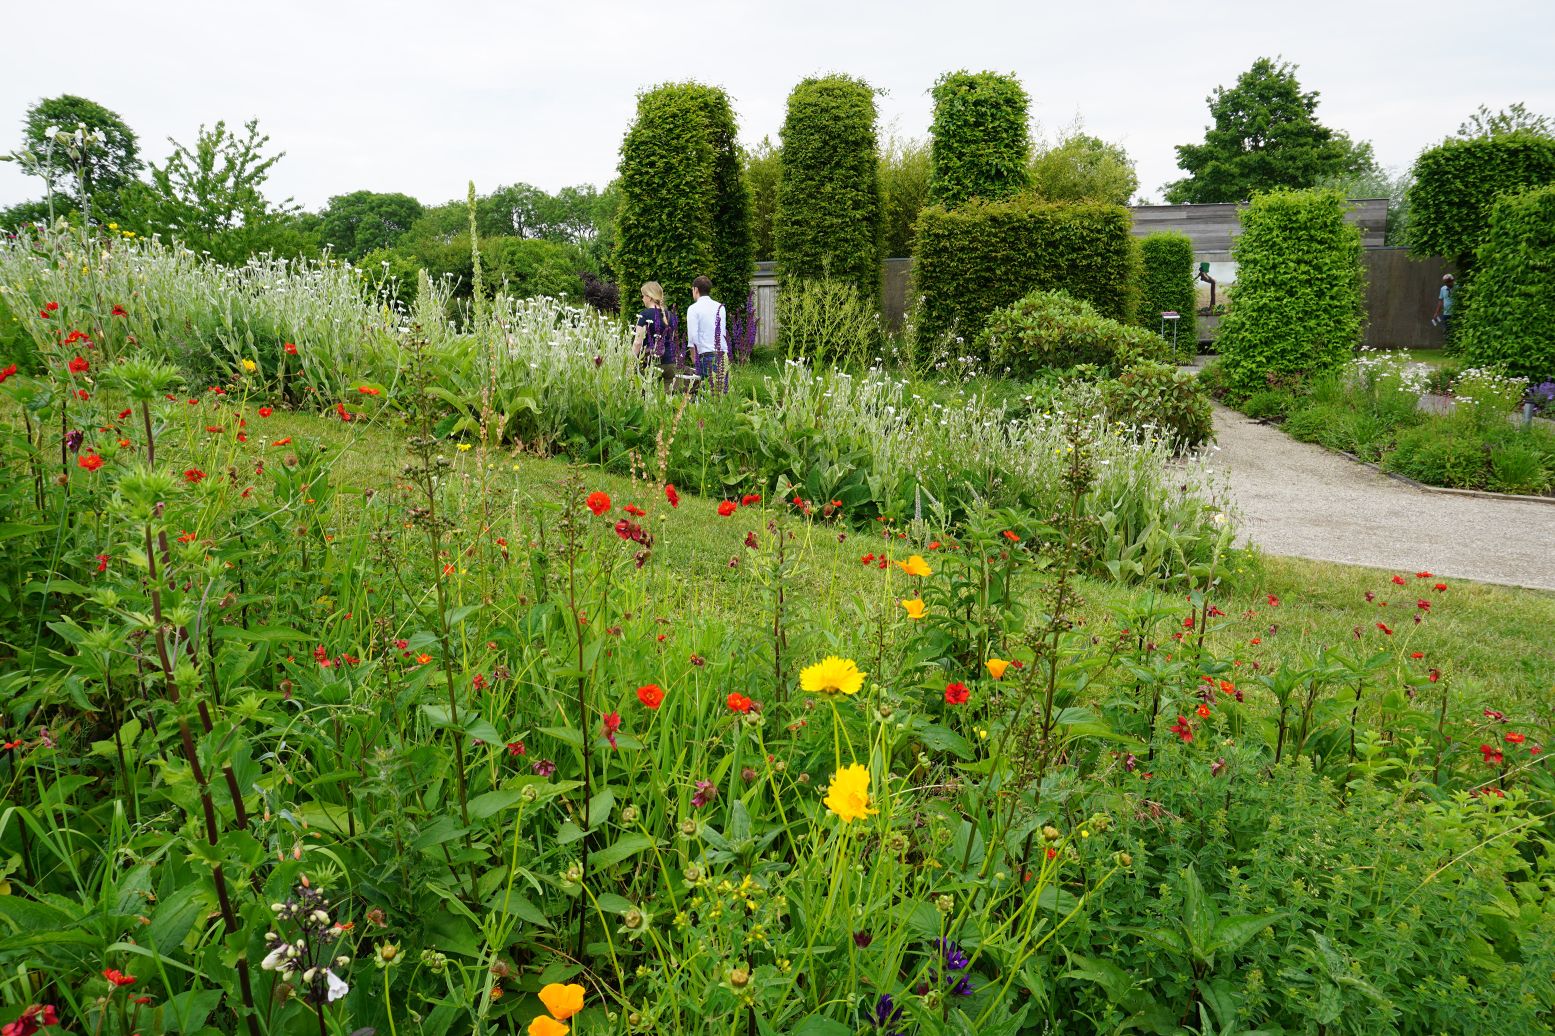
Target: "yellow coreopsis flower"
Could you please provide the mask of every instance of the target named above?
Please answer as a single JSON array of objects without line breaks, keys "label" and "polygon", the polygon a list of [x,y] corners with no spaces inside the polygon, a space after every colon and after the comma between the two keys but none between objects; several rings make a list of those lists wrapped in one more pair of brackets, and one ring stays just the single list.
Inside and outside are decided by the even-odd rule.
[{"label": "yellow coreopsis flower", "polygon": [[469,452],[472,448],[472,444],[465,442],[457,444],[456,448],[460,452]]},{"label": "yellow coreopsis flower", "polygon": [[844,659],[834,656],[828,656],[820,662],[804,668],[801,672],[801,686],[806,692],[851,695],[861,690],[864,674],[851,659]]},{"label": "yellow coreopsis flower", "polygon": [[997,658],[990,658],[986,663],[990,675],[996,680],[1000,680],[1012,662]]},{"label": "yellow coreopsis flower", "polygon": [[257,363],[251,359],[245,358],[241,360],[241,364],[244,370],[251,373],[257,371]]},{"label": "yellow coreopsis flower", "polygon": [[911,576],[925,577],[932,575],[933,570],[921,555],[913,554],[905,561],[895,562],[905,573]]},{"label": "yellow coreopsis flower", "polygon": [[901,601],[901,605],[905,610],[909,619],[918,620],[924,618],[926,607],[925,602],[920,598]]},{"label": "yellow coreopsis flower", "polygon": [[855,763],[841,768],[832,775],[824,805],[845,823],[865,819],[871,815],[878,814],[878,810],[869,808],[869,792],[870,776],[866,767]]},{"label": "yellow coreopsis flower", "polygon": [[581,984],[566,984],[552,983],[543,987],[539,992],[539,997],[549,1011],[556,1019],[565,1020],[583,1009],[585,990]]},{"label": "yellow coreopsis flower", "polygon": [[568,1026],[544,1014],[536,1017],[530,1024],[527,1030],[530,1036],[565,1036],[570,1031]]}]

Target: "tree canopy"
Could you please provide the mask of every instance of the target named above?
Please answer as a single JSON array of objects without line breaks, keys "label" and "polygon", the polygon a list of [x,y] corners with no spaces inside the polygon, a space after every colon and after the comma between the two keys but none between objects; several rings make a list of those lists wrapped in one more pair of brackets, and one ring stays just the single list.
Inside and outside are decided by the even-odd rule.
[{"label": "tree canopy", "polygon": [[1078,121],[1061,131],[1051,144],[1039,143],[1034,153],[1030,168],[1031,189],[1039,196],[1050,201],[1095,201],[1127,205],[1139,186],[1133,160],[1121,145],[1105,141],[1084,131],[1083,125]]},{"label": "tree canopy", "polygon": [[[84,97],[67,94],[40,100],[29,108],[24,119],[24,144],[44,165],[56,191],[65,190],[78,197],[83,193],[97,201],[122,189],[134,182],[141,168],[138,137],[118,114]],[[50,132],[70,132],[79,126],[102,135],[102,141],[95,146],[84,149],[78,162],[73,160],[57,147],[51,147]]]},{"label": "tree canopy", "polygon": [[363,190],[331,197],[323,213],[319,230],[322,243],[331,246],[338,255],[357,261],[373,249],[392,247],[423,214],[424,208],[417,199],[401,193],[380,193]]},{"label": "tree canopy", "polygon": [[1283,188],[1304,189],[1331,178],[1375,166],[1370,143],[1352,141],[1347,135],[1322,125],[1316,118],[1318,92],[1301,90],[1293,64],[1260,57],[1230,88],[1218,87],[1207,99],[1213,124],[1206,128],[1204,143],[1177,145],[1178,165],[1189,175],[1164,187],[1168,203],[1203,203],[1244,201],[1255,193]]}]

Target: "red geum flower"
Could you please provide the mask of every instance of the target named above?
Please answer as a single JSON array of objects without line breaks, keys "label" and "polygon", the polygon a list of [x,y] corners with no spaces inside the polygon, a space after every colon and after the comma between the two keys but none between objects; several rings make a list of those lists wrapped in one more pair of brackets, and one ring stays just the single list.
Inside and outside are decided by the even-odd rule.
[{"label": "red geum flower", "polygon": [[40,309],[39,312],[40,317],[44,319],[51,319],[51,314],[49,310],[45,308],[46,309]]},{"label": "red geum flower", "polygon": [[51,313],[56,312],[59,308],[59,303],[52,301],[45,303],[45,310]]},{"label": "red geum flower", "polygon": [[90,399],[90,393],[84,389],[78,389],[75,393],[78,399],[85,401]]},{"label": "red geum flower", "polygon": [[193,468],[186,469],[183,475],[185,481],[192,484],[197,484],[207,477],[205,473],[199,469]]},{"label": "red geum flower", "polygon": [[876,555],[873,553],[867,553],[860,558],[860,563],[864,565],[870,565],[876,561]]},{"label": "red geum flower", "polygon": [[1376,623],[1376,628],[1385,634],[1391,636],[1394,631],[1383,622]]},{"label": "red geum flower", "polygon": [[1020,543],[1022,538],[1012,531],[1010,530],[1004,530],[1002,534],[1004,538],[1013,543]]},{"label": "red geum flower", "polygon": [[1423,652],[1416,651],[1411,653],[1411,658],[1417,660],[1425,658]]},{"label": "red geum flower", "polygon": [[1488,744],[1481,744],[1480,749],[1483,761],[1488,765],[1498,766],[1503,763],[1504,756],[1500,749]]},{"label": "red geum flower", "polygon": [[69,361],[68,368],[71,373],[84,373],[90,369],[90,362],[82,356],[78,355]]},{"label": "red geum flower", "polygon": [[738,692],[731,692],[726,699],[726,705],[731,711],[743,714],[749,713],[754,703],[751,699]]},{"label": "red geum flower", "polygon": [[1427,579],[1432,578],[1432,573],[1427,571],[1416,572],[1415,577],[1418,579]]},{"label": "red geum flower", "polygon": [[348,423],[354,419],[354,415],[349,412],[343,403],[337,403],[335,408],[340,420]]},{"label": "red geum flower", "polygon": [[1267,594],[1267,601],[1270,607],[1279,607],[1280,602],[1277,596],[1271,593],[1272,594]]},{"label": "red geum flower", "polygon": [[629,515],[636,517],[643,517],[647,514],[643,509],[639,508],[634,505],[628,504],[622,509]]},{"label": "red geum flower", "polygon": [[1171,732],[1177,735],[1183,743],[1190,743],[1193,739],[1193,733],[1192,728],[1185,716],[1178,714],[1176,723],[1169,728]]},{"label": "red geum flower", "polygon": [[522,741],[509,742],[506,746],[510,757],[524,756],[527,751],[526,747]]},{"label": "red geum flower", "polygon": [[381,390],[375,387],[362,385],[364,386],[358,386],[357,390],[360,394],[368,396],[377,396],[381,394]]},{"label": "red geum flower", "polygon": [[17,374],[18,369],[16,363],[12,363],[0,370],[0,384],[2,384],[11,377]]},{"label": "red geum flower", "polygon": [[267,418],[272,415],[273,409],[267,406],[259,407],[257,412],[259,417],[263,418]]},{"label": "red geum flower", "polygon": [[101,972],[106,980],[115,987],[122,987],[132,985],[137,981],[136,977],[126,974],[115,968],[110,968]]},{"label": "red geum flower", "polygon": [[1405,581],[1403,577],[1399,575],[1394,575],[1391,579],[1393,584],[1401,586],[1405,585]]},{"label": "red geum flower", "polygon": [[658,685],[650,683],[639,687],[636,692],[636,696],[642,705],[651,710],[658,710],[664,699],[664,691]]},{"label": "red geum flower", "polygon": [[98,470],[104,462],[102,458],[94,452],[90,451],[78,457],[78,465],[82,468],[94,472]]},{"label": "red geum flower", "polygon": [[747,494],[741,497],[741,506],[751,506],[760,502],[762,498],[760,494]]},{"label": "red geum flower", "polygon": [[1424,599],[1419,599],[1417,602],[1417,609],[1424,611],[1428,611],[1431,607],[1431,601]]},{"label": "red geum flower", "polygon": [[1504,722],[1505,718],[1504,714],[1497,710],[1486,708],[1482,711],[1485,718],[1500,722]]},{"label": "red geum flower", "polygon": [[94,557],[98,563],[96,571],[99,573],[105,572],[107,570],[111,556],[107,554],[99,554]]},{"label": "red geum flower", "polygon": [[717,508],[718,514],[723,517],[728,517],[733,515],[737,511],[737,506],[735,502],[728,500],[720,502]]},{"label": "red geum flower", "polygon": [[966,703],[969,698],[969,690],[965,684],[960,682],[955,682],[947,685],[944,692],[944,697],[947,704],[957,705]]},{"label": "red geum flower", "polygon": [[680,500],[678,492],[673,484],[666,484],[664,490],[664,494],[667,500],[673,508],[677,508]]},{"label": "red geum flower", "polygon": [[606,713],[602,718],[602,733],[613,750],[618,748],[616,736],[621,726],[621,718],[618,712]]},{"label": "red geum flower", "polygon": [[26,1008],[17,1019],[0,1028],[0,1036],[32,1036],[42,1027],[55,1026],[61,1024],[55,1006],[33,1004]]},{"label": "red geum flower", "polygon": [[586,507],[598,517],[610,510],[612,503],[609,495],[601,491],[595,491],[590,493],[586,499]]},{"label": "red geum flower", "polygon": [[289,355],[296,355],[298,351],[296,345],[290,342],[286,342],[283,346],[284,352]]},{"label": "red geum flower", "polygon": [[124,307],[116,304],[112,307],[110,315],[114,317],[127,317],[128,314]]},{"label": "red geum flower", "polygon": [[1526,735],[1516,732],[1508,732],[1505,736],[1505,742],[1513,744],[1520,744],[1524,743],[1526,739]]},{"label": "red geum flower", "polygon": [[749,549],[757,549],[758,543],[756,535],[754,531],[747,531],[744,541],[744,545]]},{"label": "red geum flower", "polygon": [[1433,589],[1437,592],[1443,592],[1448,588],[1446,583],[1437,582],[1439,583],[1434,584]]},{"label": "red geum flower", "polygon": [[1201,704],[1197,708],[1197,714],[1202,718],[1209,718],[1211,710],[1207,704]]}]

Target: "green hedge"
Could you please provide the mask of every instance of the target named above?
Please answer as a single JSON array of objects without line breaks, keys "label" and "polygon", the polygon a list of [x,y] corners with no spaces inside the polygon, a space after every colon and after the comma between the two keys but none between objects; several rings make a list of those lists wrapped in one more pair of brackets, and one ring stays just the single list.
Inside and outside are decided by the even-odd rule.
[{"label": "green hedge", "polygon": [[1126,367],[1115,379],[1102,383],[1102,397],[1110,418],[1118,420],[1135,428],[1138,435],[1145,435],[1147,429],[1164,438],[1178,454],[1199,448],[1213,439],[1212,411],[1208,395],[1194,374],[1179,371],[1174,364],[1143,360]]},{"label": "green hedge", "polygon": [[880,279],[879,237],[880,233],[879,151],[875,128],[876,114],[874,91],[862,80],[840,75],[804,79],[791,92],[782,133],[781,167],[774,234],[778,271],[784,282],[824,278],[850,282],[866,300],[878,295]]},{"label": "green hedge", "polygon": [[1220,327],[1216,345],[1231,393],[1241,397],[1269,386],[1271,380],[1285,380],[1337,369],[1350,359],[1363,331],[1364,278],[1359,230],[1345,221],[1346,200],[1337,190],[1276,191],[1256,196],[1241,214],[1243,232],[1232,248],[1238,267],[1230,308]]},{"label": "green hedge", "polygon": [[1490,216],[1487,239],[1477,252],[1477,272],[1471,285],[1459,342],[1465,364],[1498,365],[1513,376],[1529,378],[1535,384],[1555,379],[1555,185],[1498,199]]},{"label": "green hedge", "polygon": [[1410,212],[1409,243],[1414,253],[1445,257],[1454,262],[1465,276],[1472,270],[1476,249],[1485,241],[1491,208],[1499,196],[1555,183],[1555,139],[1530,131],[1516,131],[1487,137],[1449,140],[1422,153],[1416,161],[1406,199]]},{"label": "green hedge", "polygon": [[1044,371],[1068,369],[1084,365],[1112,372],[1143,360],[1170,360],[1170,351],[1155,333],[1101,316],[1092,305],[1063,292],[1035,290],[1011,305],[994,310],[976,341],[977,350],[995,372],[1024,380],[1031,379]]},{"label": "green hedge", "polygon": [[[1177,353],[1180,358],[1190,358],[1197,353],[1195,259],[1192,241],[1186,234],[1168,231],[1151,234],[1140,240],[1139,246],[1142,263],[1139,288],[1138,321],[1146,329],[1159,332],[1162,325],[1160,314],[1164,311],[1175,311],[1181,315],[1176,324]],[[1173,334],[1168,326],[1165,338],[1170,341]]]},{"label": "green hedge", "polygon": [[698,275],[711,276],[719,299],[738,303],[748,294],[753,262],[749,192],[742,175],[733,114],[723,90],[694,83],[662,85],[639,96],[636,119],[622,143],[620,165],[621,206],[618,213],[615,263],[628,296],[635,296],[638,285],[650,279],[663,283],[667,298],[682,308],[689,302],[689,283]]},{"label": "green hedge", "polygon": [[1134,263],[1129,210],[1117,205],[1045,203],[1024,197],[1002,202],[973,202],[951,211],[938,205],[925,208],[918,218],[914,268],[920,333],[929,339],[951,334],[972,341],[994,310],[1014,302],[1034,290],[1060,290],[1092,304],[1101,316],[1126,322],[1131,319]]},{"label": "green hedge", "polygon": [[987,72],[971,73],[964,70],[942,76],[933,87],[934,115],[932,124],[930,201],[953,208],[973,198],[997,200],[1012,196],[1028,186],[1030,151],[1028,120],[1029,97],[1015,76]]}]

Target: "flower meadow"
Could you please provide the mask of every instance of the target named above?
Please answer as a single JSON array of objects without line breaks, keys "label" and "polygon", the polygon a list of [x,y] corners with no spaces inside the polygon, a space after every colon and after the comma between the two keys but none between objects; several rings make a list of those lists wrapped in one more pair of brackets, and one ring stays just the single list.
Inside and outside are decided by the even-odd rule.
[{"label": "flower meadow", "polygon": [[[1233,539],[1202,472],[1111,428],[1080,401],[1048,413],[940,412],[886,373],[785,370],[752,394],[691,402],[644,389],[612,328],[541,303],[494,298],[468,329],[388,310],[378,331],[356,323],[321,358],[300,324],[226,353],[202,346],[215,377],[177,357],[172,325],[117,323],[189,286],[93,278],[126,258],[93,253],[78,290],[49,298],[83,257],[11,246],[2,264],[17,353],[0,357],[0,537],[0,1023],[4,1033],[488,1033],[929,1034],[1549,1032],[1555,992],[1547,706],[1532,692],[1461,679],[1434,633],[1474,591],[1427,571],[1382,574],[1343,609],[1354,630],[1312,637]],[[175,262],[154,245],[134,245],[136,262]]]}]

